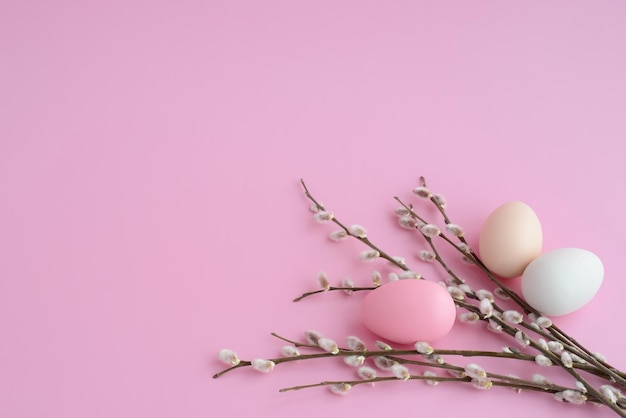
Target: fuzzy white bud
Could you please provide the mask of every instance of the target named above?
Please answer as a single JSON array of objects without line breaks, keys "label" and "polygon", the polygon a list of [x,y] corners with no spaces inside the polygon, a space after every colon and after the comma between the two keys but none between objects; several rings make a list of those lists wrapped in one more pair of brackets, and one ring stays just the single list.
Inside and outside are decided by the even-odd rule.
[{"label": "fuzzy white bud", "polygon": [[434,363],[440,364],[444,364],[445,362],[444,358],[442,356],[432,353],[430,354],[426,354],[421,357],[425,358],[428,361]]},{"label": "fuzzy white bud", "polygon": [[288,345],[284,345],[281,350],[282,354],[286,357],[296,357],[300,356],[300,352],[299,351],[296,347]]},{"label": "fuzzy white bud", "polygon": [[365,261],[371,261],[376,259],[381,255],[378,251],[371,249],[370,250],[366,250],[361,252],[359,256],[359,258]]},{"label": "fuzzy white bud", "polygon": [[450,223],[446,225],[446,230],[451,234],[455,236],[459,237],[463,236],[464,232],[463,228],[456,224]]},{"label": "fuzzy white bud", "polygon": [[421,279],[421,274],[419,273],[414,272],[410,270],[406,270],[401,272],[398,274],[399,279],[403,280],[408,279],[417,279],[417,280]]},{"label": "fuzzy white bud", "polygon": [[391,272],[393,273],[389,273],[388,277],[388,281],[391,282],[392,282],[400,280],[399,276],[395,273]]},{"label": "fuzzy white bud", "polygon": [[501,333],[503,332],[503,328],[497,321],[490,319],[489,319],[487,327],[488,330],[495,333]]},{"label": "fuzzy white bud", "polygon": [[539,355],[535,356],[535,361],[539,366],[548,367],[552,365],[553,364],[551,360],[549,358],[542,354],[537,354]]},{"label": "fuzzy white bud", "polygon": [[329,235],[329,239],[337,242],[342,240],[348,237],[348,233],[345,230],[341,229],[340,230],[336,230],[331,232]]},{"label": "fuzzy white bud", "polygon": [[495,288],[493,292],[495,296],[502,300],[508,300],[512,298],[501,288],[497,287],[498,288]]},{"label": "fuzzy white bud", "polygon": [[322,223],[326,223],[331,221],[335,218],[334,217],[333,213],[328,211],[320,211],[316,213],[315,213],[314,217],[317,222]]},{"label": "fuzzy white bud", "polygon": [[619,389],[616,388],[610,385],[601,385],[599,388],[600,392],[605,399],[609,402],[615,404],[620,399],[624,397]]},{"label": "fuzzy white bud", "polygon": [[463,312],[465,313],[461,313],[459,317],[460,321],[464,323],[468,323],[472,324],[477,322],[480,318],[480,317],[477,313],[473,312]]},{"label": "fuzzy white bud", "polygon": [[552,321],[548,318],[544,316],[539,316],[535,321],[540,327],[545,328],[552,326]]},{"label": "fuzzy white bud", "polygon": [[487,299],[488,301],[493,303],[495,300],[492,292],[489,291],[485,289],[480,289],[475,292],[476,297],[480,300],[483,301],[481,300]]},{"label": "fuzzy white bud", "polygon": [[396,363],[390,369],[392,373],[397,379],[404,380],[408,380],[411,376],[411,374],[408,368],[402,364]]},{"label": "fuzzy white bud", "polygon": [[394,349],[388,344],[384,342],[377,340],[375,341],[375,345],[379,350],[388,351],[390,351]]},{"label": "fuzzy white bud", "polygon": [[395,209],[395,214],[399,216],[405,216],[410,215],[410,211],[406,207],[402,206],[399,207]]},{"label": "fuzzy white bud", "polygon": [[418,224],[417,220],[410,216],[403,216],[398,219],[398,221],[399,225],[406,229],[410,229],[411,230],[417,228]]},{"label": "fuzzy white bud", "polygon": [[415,343],[415,348],[418,353],[425,354],[430,354],[434,351],[432,347],[428,342],[420,341]]},{"label": "fuzzy white bud", "polygon": [[348,277],[344,277],[341,282],[342,286],[343,288],[344,286],[344,292],[348,294],[348,295],[352,295],[354,291],[353,289],[355,285],[354,281]]},{"label": "fuzzy white bud", "polygon": [[[552,352],[559,355],[563,352],[564,348],[563,344],[557,341],[550,341],[546,344],[548,344],[548,349]],[[571,360],[571,355],[570,358]]]},{"label": "fuzzy white bud", "polygon": [[355,225],[351,225],[348,229],[350,234],[359,238],[366,238],[367,234],[365,228],[360,225],[354,224]]},{"label": "fuzzy white bud", "polygon": [[328,278],[325,272],[320,272],[317,277],[318,283],[321,288],[326,291],[330,289],[330,283]]},{"label": "fuzzy white bud", "polygon": [[563,351],[561,354],[561,361],[564,367],[568,368],[572,368],[573,366],[573,361],[570,354],[566,351]]},{"label": "fuzzy white bud", "polygon": [[587,393],[587,388],[584,383],[583,383],[580,381],[576,381],[575,383],[577,390],[583,393]]},{"label": "fuzzy white bud", "polygon": [[537,373],[532,376],[531,380],[535,383],[547,386],[551,386],[552,384],[552,382],[546,377],[540,374]]},{"label": "fuzzy white bud", "polygon": [[490,379],[484,378],[473,378],[471,382],[474,387],[481,390],[486,390],[490,389],[493,385],[492,381]]},{"label": "fuzzy white bud", "polygon": [[456,247],[463,252],[467,254],[471,253],[471,249],[469,245],[465,243],[461,242],[456,244]]},{"label": "fuzzy white bud", "polygon": [[419,197],[423,199],[430,199],[432,195],[432,194],[428,188],[423,186],[420,186],[413,189],[413,193],[417,195]]},{"label": "fuzzy white bud", "polygon": [[382,356],[376,356],[374,359],[374,364],[380,369],[386,371],[391,370],[391,369],[397,362],[386,357]]},{"label": "fuzzy white bud", "polygon": [[330,389],[332,393],[339,395],[343,395],[347,394],[350,390],[352,386],[350,384],[346,383],[337,383],[339,384],[334,384],[329,386]]},{"label": "fuzzy white bud", "polygon": [[515,310],[507,310],[502,313],[502,317],[504,321],[510,324],[518,324],[522,322],[523,320],[523,315],[519,312]]},{"label": "fuzzy white bud", "polygon": [[444,208],[445,207],[447,202],[446,201],[445,197],[441,194],[434,194],[432,197],[436,204],[442,208]]},{"label": "fuzzy white bud", "polygon": [[457,286],[461,289],[461,290],[467,294],[470,293],[472,293],[472,290],[470,286],[464,283],[462,283]]},{"label": "fuzzy white bud", "polygon": [[229,349],[223,349],[219,351],[218,356],[219,360],[224,363],[231,366],[235,366],[239,364],[240,360],[237,355],[233,350]]},{"label": "fuzzy white bud", "polygon": [[316,331],[312,330],[306,330],[305,333],[305,338],[308,343],[308,344],[316,346],[320,345],[318,343],[321,338],[323,338],[322,334]]},{"label": "fuzzy white bud", "polygon": [[445,282],[447,285],[454,286],[458,284],[458,282],[455,278],[450,276],[445,279]]},{"label": "fuzzy white bud", "polygon": [[314,203],[310,207],[311,212],[316,213],[322,210],[323,205],[322,204],[318,205]]},{"label": "fuzzy white bud", "polygon": [[372,380],[376,378],[377,374],[376,370],[368,366],[363,366],[358,369],[357,373],[360,378],[364,380]]},{"label": "fuzzy white bud", "polygon": [[522,331],[517,331],[515,335],[515,338],[518,343],[523,347],[527,347],[530,343],[530,339],[526,333]]},{"label": "fuzzy white bud", "polygon": [[462,290],[457,286],[449,286],[448,285],[447,290],[452,297],[453,299],[460,300],[464,300],[465,296],[465,292]]},{"label": "fuzzy white bud", "polygon": [[595,352],[592,354],[595,359],[601,362],[606,362],[606,357],[602,354],[598,352]]},{"label": "fuzzy white bud", "polygon": [[586,395],[578,391],[570,389],[569,389],[562,391],[563,397],[563,399],[568,402],[573,404],[580,405],[585,403],[587,399]]},{"label": "fuzzy white bud", "polygon": [[372,283],[374,287],[378,287],[381,286],[382,278],[382,276],[380,272],[378,271],[374,271],[372,274]]},{"label": "fuzzy white bud", "polygon": [[323,350],[332,354],[338,354],[339,352],[339,348],[335,341],[331,339],[324,337],[323,337],[318,340],[318,344],[320,348],[324,349]]},{"label": "fuzzy white bud", "polygon": [[[427,370],[423,372],[423,376],[426,377],[435,377],[439,376],[434,372],[429,370]],[[430,379],[426,379],[425,382],[430,385],[434,386],[439,384],[439,381]]]},{"label": "fuzzy white bud", "polygon": [[438,236],[441,234],[441,230],[436,225],[432,224],[426,224],[422,226],[421,226],[420,230],[422,234],[426,237],[431,238]]},{"label": "fuzzy white bud", "polygon": [[355,336],[349,336],[346,338],[346,342],[349,349],[355,351],[363,352],[367,350],[366,344],[359,338]]},{"label": "fuzzy white bud", "polygon": [[485,298],[481,300],[480,299],[479,308],[479,309],[484,318],[490,318],[493,314],[493,306],[489,299]]},{"label": "fuzzy white bud", "polygon": [[265,359],[261,359],[257,358],[252,360],[251,363],[252,368],[260,372],[267,373],[271,372],[274,368],[275,367],[275,363],[273,361]]},{"label": "fuzzy white bud", "polygon": [[362,365],[365,361],[365,357],[361,355],[349,355],[351,356],[346,356],[343,358],[345,363],[350,366],[354,367],[358,367]]},{"label": "fuzzy white bud", "polygon": [[549,351],[549,347],[545,339],[541,338],[540,337],[537,341],[538,345],[545,351]]},{"label": "fuzzy white bud", "polygon": [[436,258],[436,254],[434,252],[427,250],[420,250],[418,254],[418,257],[423,261],[429,262],[433,262]]},{"label": "fuzzy white bud", "polygon": [[464,370],[466,375],[472,378],[481,379],[486,378],[487,374],[485,370],[480,366],[474,363],[470,363],[466,365],[465,364]]}]

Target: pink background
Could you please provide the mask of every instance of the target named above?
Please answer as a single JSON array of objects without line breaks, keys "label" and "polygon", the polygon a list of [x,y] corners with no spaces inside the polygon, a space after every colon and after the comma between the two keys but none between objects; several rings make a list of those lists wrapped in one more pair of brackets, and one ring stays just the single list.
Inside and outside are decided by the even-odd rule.
[{"label": "pink background", "polygon": [[[626,290],[622,223],[626,205],[623,195],[626,92],[626,3],[618,1],[495,2],[365,1],[46,1],[2,0],[0,12],[0,417],[205,417],[238,416],[312,417],[420,413],[464,417],[505,416],[614,416],[607,408],[564,406],[543,395],[495,389],[484,394],[468,387],[402,382],[357,388],[345,399],[321,389],[279,394],[278,388],[351,376],[351,371],[339,362],[297,363],[266,376],[247,370],[212,379],[221,366],[216,351],[230,346],[243,358],[276,356],[282,344],[268,334],[273,331],[298,339],[310,327],[338,340],[354,333],[371,342],[357,315],[363,295],[324,295],[294,304],[291,298],[316,287],[316,272],[325,270],[334,282],[346,275],[366,284],[373,268],[388,272],[386,263],[364,264],[356,256],[362,248],[355,242],[334,245],[325,238],[331,227],[314,223],[297,179],[304,177],[314,193],[347,223],[362,223],[377,243],[422,269],[414,256],[423,244],[394,225],[394,194],[409,199],[420,174],[449,199],[449,214],[467,229],[472,243],[489,211],[507,200],[523,200],[535,209],[544,227],[544,250],[573,246],[595,251],[605,263],[606,279],[597,297],[587,306],[557,323],[623,369],[623,295]],[[506,342],[456,324],[452,334],[436,344],[442,348],[500,348]],[[423,266],[423,274],[436,281],[442,275]],[[504,371],[529,373],[512,363]]]}]

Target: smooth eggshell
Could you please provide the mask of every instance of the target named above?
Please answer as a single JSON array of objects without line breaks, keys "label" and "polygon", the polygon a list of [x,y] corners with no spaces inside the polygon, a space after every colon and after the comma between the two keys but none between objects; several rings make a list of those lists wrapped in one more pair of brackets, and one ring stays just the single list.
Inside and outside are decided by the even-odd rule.
[{"label": "smooth eggshell", "polygon": [[575,311],[587,304],[594,296],[600,288],[603,279],[604,271],[602,262],[596,255],[589,251],[576,248],[562,248],[543,254],[530,263],[522,275],[521,286],[522,294],[527,302],[533,307],[545,315],[554,316],[564,315]]},{"label": "smooth eggshell", "polygon": [[454,323],[456,314],[455,304],[448,291],[438,284],[424,280],[406,279],[387,283],[369,293],[365,298],[362,305],[361,314],[364,325],[373,333],[387,340],[401,344],[410,344],[420,341],[430,342],[441,338],[448,334]]},{"label": "smooth eggshell", "polygon": [[540,254],[543,240],[542,229],[538,218],[533,210],[523,202],[514,201],[503,204],[492,212],[486,220],[481,230],[479,240],[479,255],[483,263],[497,276],[504,278],[512,278],[520,276],[528,264]]}]

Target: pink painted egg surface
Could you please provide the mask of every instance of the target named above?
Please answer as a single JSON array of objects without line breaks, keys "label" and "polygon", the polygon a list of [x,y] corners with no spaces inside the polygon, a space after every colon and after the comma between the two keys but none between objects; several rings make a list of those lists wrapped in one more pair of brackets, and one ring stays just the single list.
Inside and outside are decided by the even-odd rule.
[{"label": "pink painted egg surface", "polygon": [[424,280],[407,279],[388,283],[369,293],[365,298],[362,304],[361,313],[363,323],[370,331],[382,338],[400,344],[412,344],[418,341],[432,342],[441,338],[448,334],[454,324],[456,313],[454,302],[447,290],[438,284]]}]

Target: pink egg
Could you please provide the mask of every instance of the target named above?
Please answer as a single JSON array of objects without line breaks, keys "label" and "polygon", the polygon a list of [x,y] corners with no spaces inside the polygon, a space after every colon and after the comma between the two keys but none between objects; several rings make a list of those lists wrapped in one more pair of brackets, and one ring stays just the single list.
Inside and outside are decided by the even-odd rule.
[{"label": "pink egg", "polygon": [[363,323],[371,332],[389,341],[401,344],[412,344],[418,341],[432,342],[441,338],[448,334],[454,323],[456,315],[456,310],[454,302],[447,290],[438,284],[424,280],[407,279],[388,283],[374,290],[365,297],[361,309],[361,315]]}]

